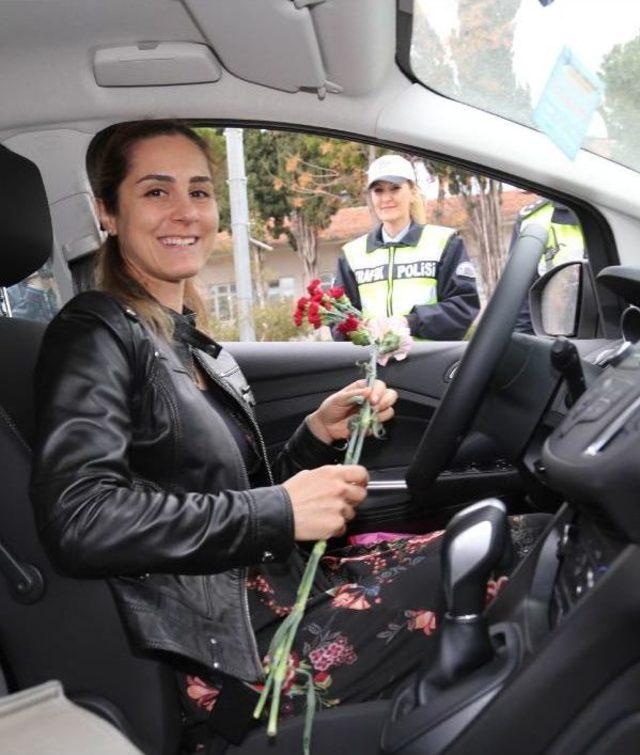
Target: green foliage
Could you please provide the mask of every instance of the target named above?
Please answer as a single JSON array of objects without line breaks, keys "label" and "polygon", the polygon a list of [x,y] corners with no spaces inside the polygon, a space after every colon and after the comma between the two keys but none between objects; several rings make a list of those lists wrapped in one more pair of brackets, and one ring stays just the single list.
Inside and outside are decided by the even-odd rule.
[{"label": "green foliage", "polygon": [[623,163],[636,167],[640,166],[640,143],[637,136],[640,131],[640,111],[637,104],[640,100],[640,78],[637,73],[640,69],[640,35],[625,44],[616,44],[604,58],[600,74],[604,82],[606,90],[606,99],[604,107],[608,133],[612,141],[612,157]]},{"label": "green foliage", "polygon": [[298,248],[299,240],[291,230],[290,221],[297,217],[307,226],[318,231],[328,226],[333,215],[343,206],[361,203],[365,169],[367,164],[367,146],[353,142],[337,140],[318,135],[281,132],[270,130],[247,130],[245,134],[245,156],[250,206],[257,217],[272,223],[274,235],[286,233],[294,249]]},{"label": "green foliage", "polygon": [[[264,307],[254,306],[253,313],[256,341],[261,342],[284,341],[297,340],[305,333],[304,329],[298,329],[293,322],[294,301],[287,298],[266,303]],[[236,321],[222,321],[212,316],[209,322],[211,332],[217,341],[239,341],[239,327]],[[312,329],[307,328],[307,333]]]},{"label": "green foliage", "polygon": [[458,26],[444,44],[430,25],[428,13],[416,13],[414,37],[420,43],[412,47],[413,70],[424,83],[447,96],[531,126],[532,111],[528,89],[517,84],[513,68],[513,38],[515,17],[522,0],[458,0]]},{"label": "green foliage", "polygon": [[256,341],[286,341],[298,339],[300,333],[293,321],[294,301],[287,298],[270,303],[266,303],[264,307],[255,307],[253,312]]}]

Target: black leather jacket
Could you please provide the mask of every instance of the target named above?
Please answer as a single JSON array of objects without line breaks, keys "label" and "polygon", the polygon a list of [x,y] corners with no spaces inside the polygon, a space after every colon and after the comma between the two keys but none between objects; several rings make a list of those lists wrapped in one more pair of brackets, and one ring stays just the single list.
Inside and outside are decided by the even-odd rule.
[{"label": "black leather jacket", "polygon": [[[121,613],[138,647],[169,652],[249,682],[263,677],[249,616],[245,584],[246,566],[289,560],[294,573],[300,571],[299,555],[294,546],[291,502],[284,488],[273,484],[266,458],[260,473],[263,485],[249,489],[248,473],[229,429],[195,385],[188,366],[192,358],[221,387],[254,436],[257,448],[264,459],[264,445],[253,416],[251,391],[232,356],[212,342],[197,349],[177,339],[174,349],[143,327],[136,314],[105,293],[89,292],[78,295],[57,315],[46,332],[36,374],[37,419],[38,425],[31,490],[39,531],[55,565],[71,575],[109,577]],[[335,450],[318,440],[303,423],[288,443],[273,469],[278,479],[285,479],[299,470],[337,461]],[[176,339],[180,336],[181,316],[176,316]]]}]

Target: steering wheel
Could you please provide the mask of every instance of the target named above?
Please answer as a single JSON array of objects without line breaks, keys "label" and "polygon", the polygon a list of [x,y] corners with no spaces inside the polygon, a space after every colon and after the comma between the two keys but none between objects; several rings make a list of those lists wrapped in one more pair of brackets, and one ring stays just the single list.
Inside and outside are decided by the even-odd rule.
[{"label": "steering wheel", "polygon": [[494,370],[508,345],[524,298],[537,272],[537,266],[546,245],[549,230],[538,224],[529,224],[520,235],[512,251],[492,297],[465,352],[454,377],[445,393],[420,442],[406,475],[407,486],[414,500],[428,491],[440,473],[452,459],[475,418]]}]

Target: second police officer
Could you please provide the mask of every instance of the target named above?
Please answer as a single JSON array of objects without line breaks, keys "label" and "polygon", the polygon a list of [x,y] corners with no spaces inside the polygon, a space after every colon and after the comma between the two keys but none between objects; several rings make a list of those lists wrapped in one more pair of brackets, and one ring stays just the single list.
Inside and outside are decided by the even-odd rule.
[{"label": "second police officer", "polygon": [[[537,275],[541,276],[553,268],[563,263],[583,259],[586,251],[584,235],[579,221],[573,211],[556,201],[542,199],[524,207],[519,214],[513,232],[510,249],[512,249],[520,233],[532,222],[542,226],[548,230],[546,247],[538,266]],[[526,333],[533,333],[528,299],[524,301],[514,330]]]},{"label": "second police officer", "polygon": [[464,337],[478,313],[480,304],[476,287],[474,268],[468,257],[463,241],[455,229],[425,223],[426,217],[422,197],[417,187],[414,169],[409,161],[398,155],[388,154],[377,159],[368,167],[367,188],[370,206],[379,222],[370,232],[344,245],[338,263],[335,284],[343,287],[351,302],[367,316],[385,317],[394,315],[405,317],[412,336],[422,339],[439,340],[458,340]]}]

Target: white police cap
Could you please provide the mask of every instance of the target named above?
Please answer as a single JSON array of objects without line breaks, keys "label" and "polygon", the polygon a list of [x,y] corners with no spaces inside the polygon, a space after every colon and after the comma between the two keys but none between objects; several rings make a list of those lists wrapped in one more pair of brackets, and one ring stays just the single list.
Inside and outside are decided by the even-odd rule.
[{"label": "white police cap", "polygon": [[416,183],[416,177],[414,169],[411,163],[400,155],[390,154],[381,157],[373,161],[369,167],[367,177],[368,179],[367,188],[370,188],[376,181],[386,181],[399,184],[406,180]]}]

